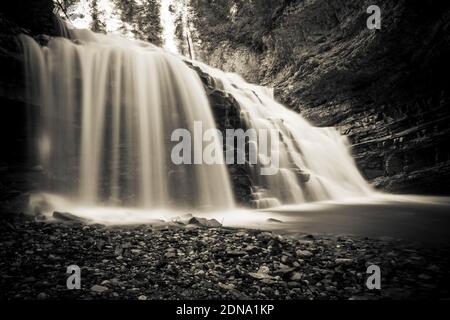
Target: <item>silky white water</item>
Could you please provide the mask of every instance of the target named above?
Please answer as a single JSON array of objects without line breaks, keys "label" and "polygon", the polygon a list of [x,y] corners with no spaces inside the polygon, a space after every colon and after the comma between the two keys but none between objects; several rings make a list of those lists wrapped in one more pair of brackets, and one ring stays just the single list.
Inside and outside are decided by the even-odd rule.
[{"label": "silky white water", "polygon": [[49,191],[64,194],[85,205],[135,206],[152,209],[167,208],[195,208],[205,210],[215,210],[231,208],[235,205],[227,171],[225,165],[194,165],[174,166],[170,157],[172,147],[171,134],[175,129],[184,128],[191,131],[195,121],[201,121],[205,130],[216,128],[208,100],[198,75],[178,58],[149,43],[127,40],[119,37],[96,34],[86,30],[72,30],[76,43],[64,38],[52,38],[45,47],[39,46],[31,37],[20,36],[24,48],[29,95],[38,129],[30,137],[37,139],[39,160],[49,177],[46,187]]},{"label": "silky white water", "polygon": [[[183,62],[183,58],[146,42],[125,39],[118,36],[97,34],[87,30],[63,30],[71,39],[51,38],[46,46],[42,47],[28,36],[20,36],[24,49],[28,92],[37,129],[29,134],[36,141],[39,162],[47,172],[45,190],[64,195],[84,206],[137,207],[151,209],[177,209],[194,208],[210,211],[234,208],[233,194],[226,166],[222,164],[173,165],[170,155],[174,144],[170,141],[173,130],[182,128],[193,132],[194,122],[201,121],[204,132],[215,127],[212,111],[199,76]],[[278,174],[261,176],[258,164],[250,166],[254,204],[258,208],[327,200],[339,200],[370,195],[372,190],[360,174],[350,154],[346,140],[334,128],[314,128],[298,114],[277,103],[269,89],[249,84],[236,74],[229,74],[195,61],[191,61],[216,80],[216,85],[237,100],[240,108],[242,121],[248,129],[275,130],[280,141],[277,148],[271,145],[271,153],[279,158]],[[166,12],[169,16],[170,1],[166,1]],[[260,153],[258,159],[268,156]],[[194,145],[194,149],[205,145]],[[259,140],[249,142],[257,144]]]},{"label": "silky white water", "polygon": [[[296,204],[314,201],[339,200],[370,195],[374,192],[360,173],[350,153],[348,141],[333,128],[318,128],[311,125],[299,114],[290,110],[274,100],[272,91],[267,88],[246,83],[238,74],[227,73],[198,62],[194,63],[214,78],[218,87],[235,98],[241,109],[241,117],[247,128],[253,128],[257,130],[275,130],[279,136],[279,145],[269,145],[271,152],[276,154],[279,158],[279,172],[275,175],[260,175],[259,165],[251,167],[254,188],[255,206],[259,208],[276,206],[282,204]],[[258,153],[260,160],[267,156],[265,153]],[[251,142],[258,143],[258,138]]]}]

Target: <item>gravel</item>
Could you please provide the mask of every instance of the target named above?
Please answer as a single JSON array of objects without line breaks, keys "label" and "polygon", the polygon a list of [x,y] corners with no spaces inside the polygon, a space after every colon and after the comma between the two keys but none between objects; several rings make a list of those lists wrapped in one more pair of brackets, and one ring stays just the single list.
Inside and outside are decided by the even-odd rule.
[{"label": "gravel", "polygon": [[[193,228],[192,222],[188,228],[179,223],[155,227],[148,225],[128,227],[109,227],[76,223],[51,223],[36,221],[18,216],[1,216],[0,223],[0,299],[28,299],[32,300],[65,299],[80,299],[84,300],[113,299],[151,300],[158,299],[373,299],[395,299],[450,298],[449,287],[449,247],[426,247],[393,239],[373,239],[339,235],[285,235],[255,230],[233,229],[218,227],[205,227],[209,224],[203,220]],[[368,276],[367,267],[374,264],[378,265],[382,271],[381,290],[370,291],[365,284]],[[81,290],[67,290],[67,266],[76,265],[81,268]]]}]

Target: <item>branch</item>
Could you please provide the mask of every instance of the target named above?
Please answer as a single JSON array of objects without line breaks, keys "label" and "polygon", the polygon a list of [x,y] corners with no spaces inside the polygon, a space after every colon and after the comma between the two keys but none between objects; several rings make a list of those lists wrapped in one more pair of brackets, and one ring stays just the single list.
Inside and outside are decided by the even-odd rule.
[{"label": "branch", "polygon": [[66,9],[64,7],[60,2],[59,0],[54,0],[64,14],[70,23],[72,24],[72,22],[70,18],[67,13]]}]

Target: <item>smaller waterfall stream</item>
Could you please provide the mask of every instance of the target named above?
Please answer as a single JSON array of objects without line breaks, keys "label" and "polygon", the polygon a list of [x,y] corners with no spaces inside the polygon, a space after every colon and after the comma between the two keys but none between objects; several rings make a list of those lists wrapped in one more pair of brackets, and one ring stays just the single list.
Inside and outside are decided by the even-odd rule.
[{"label": "smaller waterfall stream", "polygon": [[[295,204],[327,200],[339,200],[370,195],[374,192],[359,172],[354,161],[351,156],[347,140],[334,128],[318,128],[311,125],[299,114],[288,109],[276,101],[270,89],[247,83],[238,74],[227,73],[198,62],[192,62],[216,80],[216,85],[235,98],[239,104],[241,111],[241,118],[247,128],[253,128],[258,132],[262,130],[273,130],[279,134],[279,145],[271,147],[271,154],[275,153],[279,158],[279,172],[274,175],[260,175],[260,165],[250,167],[254,186],[255,207],[260,208],[273,207],[282,204]],[[258,153],[259,160],[263,160],[266,154]],[[259,139],[255,139],[249,142],[257,145]]]}]

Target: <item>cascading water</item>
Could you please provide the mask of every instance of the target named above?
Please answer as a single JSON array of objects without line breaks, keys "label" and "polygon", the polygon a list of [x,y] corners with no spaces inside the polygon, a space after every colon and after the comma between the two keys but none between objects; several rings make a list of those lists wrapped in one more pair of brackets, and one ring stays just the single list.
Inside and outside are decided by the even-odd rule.
[{"label": "cascading water", "polygon": [[[52,38],[45,47],[39,46],[31,37],[20,36],[24,49],[30,101],[40,108],[35,120],[38,132],[31,132],[32,139],[37,137],[40,162],[49,173],[48,189],[65,194],[86,205],[107,205],[136,206],[153,209],[168,208],[195,208],[209,210],[233,208],[234,202],[227,171],[225,165],[174,165],[170,157],[173,144],[170,140],[172,131],[181,127],[193,132],[194,121],[201,121],[205,130],[216,128],[203,86],[198,75],[177,57],[147,43],[93,33],[87,30],[72,30],[76,43],[64,38]],[[35,109],[30,113],[37,114]]]},{"label": "cascading water", "polygon": [[54,16],[54,20],[55,28],[56,31],[59,36],[64,38],[71,39],[73,38],[73,33],[71,28],[69,28],[68,24],[61,18],[57,16]]},{"label": "cascading water", "polygon": [[[273,207],[282,204],[295,204],[307,202],[329,200],[340,200],[348,198],[365,196],[373,194],[373,190],[361,175],[349,152],[349,147],[346,139],[333,128],[317,128],[312,126],[298,114],[288,109],[274,100],[272,90],[247,83],[238,75],[224,72],[201,63],[193,63],[216,80],[216,85],[235,98],[241,109],[241,118],[247,128],[256,129],[256,132],[275,130],[278,134],[279,144],[270,144],[271,152],[279,157],[279,172],[274,175],[260,175],[260,165],[250,167],[254,186],[255,207],[260,208]],[[264,163],[267,153],[258,153],[258,163]],[[257,137],[249,143],[258,144]]]},{"label": "cascading water", "polygon": [[[97,206],[101,205],[130,206],[154,209],[167,208],[197,208],[209,211],[233,208],[234,203],[228,175],[225,165],[174,165],[170,157],[173,144],[171,140],[172,131],[182,128],[194,133],[194,121],[201,121],[204,130],[213,129],[215,125],[205,90],[197,74],[184,63],[181,58],[149,43],[125,39],[117,36],[96,34],[87,30],[67,30],[63,23],[60,29],[72,39],[52,38],[44,48],[28,36],[20,36],[24,49],[28,82],[28,92],[32,105],[39,106],[40,112],[31,111],[37,130],[30,132],[30,136],[37,140],[39,160],[48,173],[47,189],[69,196],[79,204]],[[262,208],[316,201],[371,195],[372,190],[360,174],[349,152],[346,140],[333,128],[314,128],[298,114],[277,103],[269,89],[247,83],[236,74],[228,74],[198,62],[190,61],[216,79],[218,86],[237,100],[245,127],[260,130],[276,131],[280,141],[276,150],[272,144],[271,153],[279,156],[279,169],[276,175],[261,175],[259,164],[250,167],[255,207]],[[166,13],[170,15],[170,1],[166,1]],[[258,152],[258,160],[268,156]],[[167,43],[169,51],[177,51]],[[194,149],[204,147],[195,144]],[[249,142],[257,144],[259,139]],[[219,144],[219,138],[213,142]]]}]

